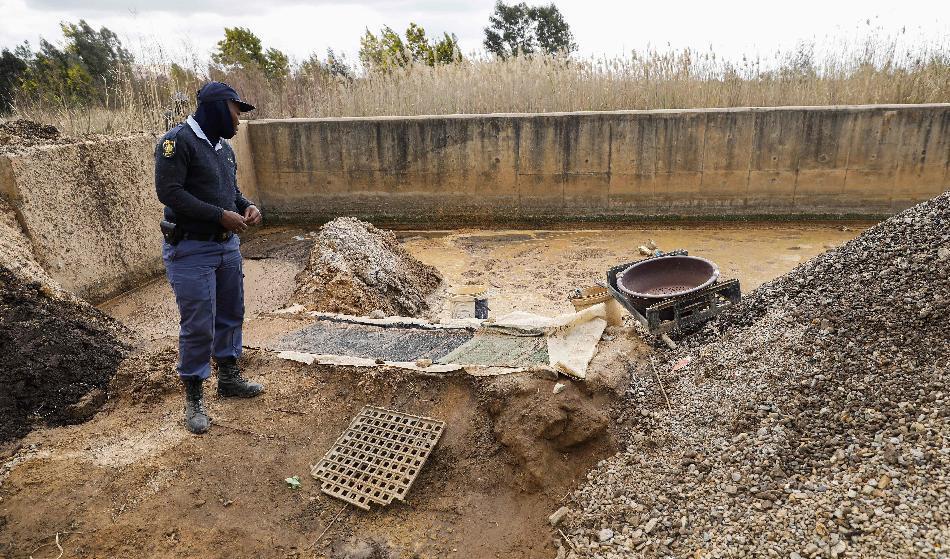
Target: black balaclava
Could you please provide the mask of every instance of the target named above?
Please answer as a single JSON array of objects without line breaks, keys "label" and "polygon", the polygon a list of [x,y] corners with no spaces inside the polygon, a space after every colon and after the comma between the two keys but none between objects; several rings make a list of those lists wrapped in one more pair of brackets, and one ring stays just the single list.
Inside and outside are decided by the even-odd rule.
[{"label": "black balaclava", "polygon": [[220,138],[230,139],[234,136],[236,132],[227,100],[215,100],[200,103],[197,108],[194,117],[212,145],[216,146]]}]

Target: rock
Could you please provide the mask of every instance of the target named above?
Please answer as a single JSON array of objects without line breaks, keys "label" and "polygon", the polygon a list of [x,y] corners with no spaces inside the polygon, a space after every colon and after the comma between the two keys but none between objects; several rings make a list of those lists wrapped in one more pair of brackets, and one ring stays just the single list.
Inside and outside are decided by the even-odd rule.
[{"label": "rock", "polygon": [[724,492],[729,495],[736,495],[738,492],[738,488],[736,485],[728,484],[724,486]]},{"label": "rock", "polygon": [[612,540],[614,537],[614,533],[612,529],[608,528],[604,528],[599,531],[597,535],[599,542],[606,542]]},{"label": "rock", "polygon": [[556,383],[553,388],[553,394],[558,394],[562,392],[566,389],[566,385],[561,383]]},{"label": "rock", "polygon": [[336,555],[344,559],[372,559],[377,556],[377,551],[372,544],[366,541],[359,541],[350,542],[342,546]]},{"label": "rock", "polygon": [[416,365],[421,368],[426,368],[430,367],[433,363],[432,359],[428,358],[421,358],[416,361]]},{"label": "rock", "polygon": [[644,256],[651,256],[654,252],[646,246],[642,245],[638,247],[638,249],[639,253]]},{"label": "rock", "polygon": [[548,520],[552,527],[557,527],[566,517],[570,512],[567,506],[562,506],[549,516]]},{"label": "rock", "polygon": [[369,313],[369,318],[374,319],[382,319],[386,318],[386,315],[382,310],[376,309]]},{"label": "rock", "polygon": [[950,245],[944,246],[939,247],[937,253],[938,259],[942,261],[950,259]]},{"label": "rock", "polygon": [[658,518],[651,518],[642,528],[644,534],[650,534],[654,529],[659,522]]},{"label": "rock", "polygon": [[76,403],[66,407],[65,412],[66,416],[75,421],[83,421],[91,417],[100,409],[107,399],[107,393],[101,389],[93,389],[87,393]]}]

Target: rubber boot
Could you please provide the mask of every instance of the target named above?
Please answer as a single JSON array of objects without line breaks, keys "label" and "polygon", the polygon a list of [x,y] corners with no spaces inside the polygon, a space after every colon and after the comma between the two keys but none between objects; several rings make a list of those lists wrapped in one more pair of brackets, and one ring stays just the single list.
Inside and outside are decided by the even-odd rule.
[{"label": "rubber boot", "polygon": [[184,387],[185,397],[185,401],[184,416],[186,428],[192,433],[197,434],[202,434],[208,431],[211,420],[204,406],[203,398],[202,379],[194,377],[183,377],[182,382]]},{"label": "rubber boot", "polygon": [[247,398],[257,396],[264,390],[261,384],[249,381],[242,376],[238,365],[236,359],[232,358],[225,359],[216,359],[218,374],[218,381],[217,388],[219,397],[236,397]]}]

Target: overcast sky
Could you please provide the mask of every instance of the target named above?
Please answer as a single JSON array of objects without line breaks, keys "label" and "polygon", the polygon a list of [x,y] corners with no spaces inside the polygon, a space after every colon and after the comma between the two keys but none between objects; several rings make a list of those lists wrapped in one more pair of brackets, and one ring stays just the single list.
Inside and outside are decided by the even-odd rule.
[{"label": "overcast sky", "polygon": [[[62,40],[57,22],[85,19],[96,28],[104,25],[115,31],[136,54],[143,44],[161,44],[171,58],[179,58],[189,51],[205,58],[223,34],[223,27],[249,26],[261,39],[265,47],[277,47],[299,61],[315,51],[323,55],[329,46],[355,60],[361,35],[366,28],[375,30],[386,24],[402,31],[411,20],[423,26],[432,37],[447,31],[457,34],[465,54],[481,48],[484,28],[493,9],[493,0],[325,0],[311,1],[287,0],[0,0],[0,47],[12,47],[27,39],[35,45],[40,35],[54,42]],[[854,37],[875,28],[893,36],[906,29],[905,37],[950,44],[950,0],[863,0],[859,1],[797,0],[784,2],[711,0],[697,1],[642,1],[554,0],[573,30],[582,55],[615,56],[652,46],[660,49],[690,47],[706,50],[711,46],[718,54],[735,59],[742,54],[770,55],[778,49],[789,49],[802,39],[826,43]]]}]

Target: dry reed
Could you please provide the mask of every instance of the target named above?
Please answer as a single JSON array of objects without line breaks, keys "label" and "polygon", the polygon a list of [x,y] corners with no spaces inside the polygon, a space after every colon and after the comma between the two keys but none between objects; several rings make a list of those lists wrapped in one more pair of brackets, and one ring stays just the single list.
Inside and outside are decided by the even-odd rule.
[{"label": "dry reed", "polygon": [[[315,117],[523,112],[586,111],[674,108],[950,102],[950,48],[944,44],[913,44],[907,49],[900,38],[871,37],[858,43],[840,45],[816,56],[814,45],[803,45],[792,53],[778,53],[767,60],[746,58],[737,63],[722,59],[713,52],[678,51],[670,52],[652,51],[607,59],[585,59],[539,56],[500,60],[476,55],[456,64],[433,67],[415,65],[389,72],[370,72],[352,79],[299,71],[277,83],[253,73],[204,67],[192,56],[189,72],[173,72],[161,47],[154,47],[152,60],[141,61],[110,93],[110,110],[94,107],[50,107],[21,102],[17,107],[18,116],[55,124],[68,133],[161,131],[191,110],[195,91],[207,78],[228,81],[258,106],[253,118]],[[176,112],[172,99],[176,91],[187,101]]]}]

